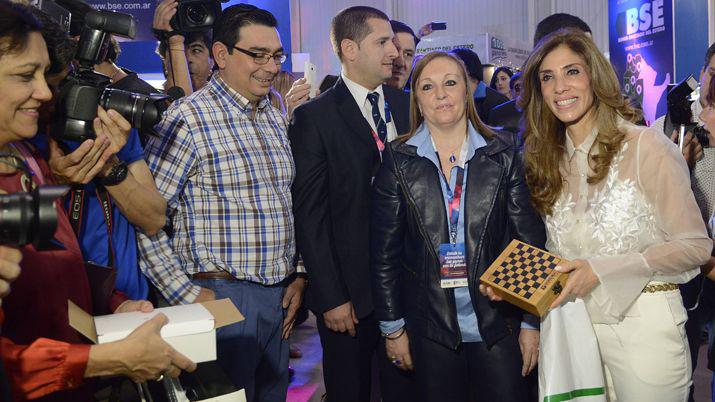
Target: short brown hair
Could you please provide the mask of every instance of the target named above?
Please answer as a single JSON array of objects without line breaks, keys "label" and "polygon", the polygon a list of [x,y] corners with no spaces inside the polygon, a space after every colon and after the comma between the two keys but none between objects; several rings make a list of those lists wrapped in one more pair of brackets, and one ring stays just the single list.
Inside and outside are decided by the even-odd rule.
[{"label": "short brown hair", "polygon": [[390,20],[385,13],[377,9],[366,6],[356,6],[343,9],[332,19],[330,37],[335,53],[342,62],[342,57],[341,42],[346,39],[359,43],[372,32],[367,22],[371,18],[381,19],[389,22]]},{"label": "short brown hair", "polygon": [[32,32],[41,32],[41,27],[39,21],[31,14],[29,6],[12,3],[6,0],[0,0],[0,58],[6,55],[17,52],[22,52],[29,41],[29,34]]}]

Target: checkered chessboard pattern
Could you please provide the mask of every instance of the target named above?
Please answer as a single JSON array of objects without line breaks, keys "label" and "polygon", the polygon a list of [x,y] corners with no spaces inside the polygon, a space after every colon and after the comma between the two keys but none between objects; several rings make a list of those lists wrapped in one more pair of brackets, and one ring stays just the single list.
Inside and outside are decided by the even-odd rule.
[{"label": "checkered chessboard pattern", "polygon": [[511,303],[531,313],[542,317],[547,314],[550,306],[562,289],[568,279],[568,274],[555,271],[555,267],[562,262],[561,258],[545,251],[514,239],[491,264],[480,278],[482,283],[492,288],[496,294],[502,297],[504,301]]},{"label": "checkered chessboard pattern", "polygon": [[495,277],[494,282],[501,287],[527,299],[531,298],[535,290],[542,284],[557,265],[558,258],[542,250],[520,242],[509,253],[501,262],[495,273]]}]

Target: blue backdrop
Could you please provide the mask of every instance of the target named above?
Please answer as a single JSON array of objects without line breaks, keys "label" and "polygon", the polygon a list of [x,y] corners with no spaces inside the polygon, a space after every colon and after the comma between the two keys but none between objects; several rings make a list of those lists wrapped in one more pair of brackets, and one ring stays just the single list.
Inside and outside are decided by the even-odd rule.
[{"label": "blue backdrop", "polygon": [[[154,11],[159,1],[155,0],[86,0],[91,5],[97,9],[105,9],[132,14],[138,20],[138,27],[137,38],[132,41],[121,41],[122,52],[118,61],[118,65],[143,74],[162,74],[161,62],[155,51],[157,44],[151,33],[151,29]],[[223,8],[239,3],[249,3],[270,11],[277,19],[279,32],[286,54],[290,55],[291,51],[290,8],[288,0],[248,0],[240,1],[234,0],[223,4]],[[281,67],[285,70],[291,70],[291,57]]]},{"label": "blue backdrop", "polygon": [[692,74],[697,80],[704,61],[704,56],[710,44],[708,42],[708,0],[676,0],[674,5],[675,19],[675,63],[676,81],[679,81]]},{"label": "blue backdrop", "polygon": [[642,106],[645,119],[649,124],[667,111],[665,99],[667,84],[674,80],[673,26],[673,9],[671,0],[609,0],[609,45],[610,59],[621,82],[622,87],[626,95],[634,99]]}]

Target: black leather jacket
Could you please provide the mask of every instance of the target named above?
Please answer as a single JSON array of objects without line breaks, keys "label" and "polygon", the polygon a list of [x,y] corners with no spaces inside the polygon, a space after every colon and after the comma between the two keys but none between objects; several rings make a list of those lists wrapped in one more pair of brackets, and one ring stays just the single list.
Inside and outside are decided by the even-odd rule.
[{"label": "black leather jacket", "polygon": [[[438,257],[439,244],[449,242],[446,213],[437,168],[431,161],[417,155],[416,148],[398,140],[390,144],[391,149],[383,151],[383,163],[375,179],[371,207],[371,263],[374,305],[377,319],[387,321],[402,318],[406,320],[408,333],[417,334],[456,350],[461,341],[453,290],[440,288]],[[529,190],[525,181],[521,156],[498,135],[487,141],[488,145],[478,149],[469,162],[464,207],[465,237],[471,299],[478,319],[480,334],[489,347],[517,329],[526,314],[521,310],[505,302],[492,302],[478,292],[479,278],[512,239],[516,238],[538,247],[544,247],[546,236],[542,220],[530,203]],[[529,322],[538,325],[532,315]]]}]

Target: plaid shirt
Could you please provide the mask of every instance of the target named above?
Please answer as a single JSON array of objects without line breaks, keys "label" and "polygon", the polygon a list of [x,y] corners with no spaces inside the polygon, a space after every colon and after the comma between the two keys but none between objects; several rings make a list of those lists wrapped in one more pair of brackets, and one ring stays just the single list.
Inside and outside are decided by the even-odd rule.
[{"label": "plaid shirt", "polygon": [[173,304],[192,302],[201,288],[191,283],[190,275],[199,272],[225,271],[240,279],[267,285],[278,283],[294,271],[293,264],[295,249],[291,191],[295,170],[286,130],[286,118],[264,98],[255,110],[248,100],[232,89],[217,75],[208,85],[185,99],[172,105],[157,128],[159,136],[146,145],[147,162],[154,176],[159,191],[168,202],[168,214],[173,217],[174,234],[171,238],[163,231],[151,237],[138,233],[141,269]]}]

